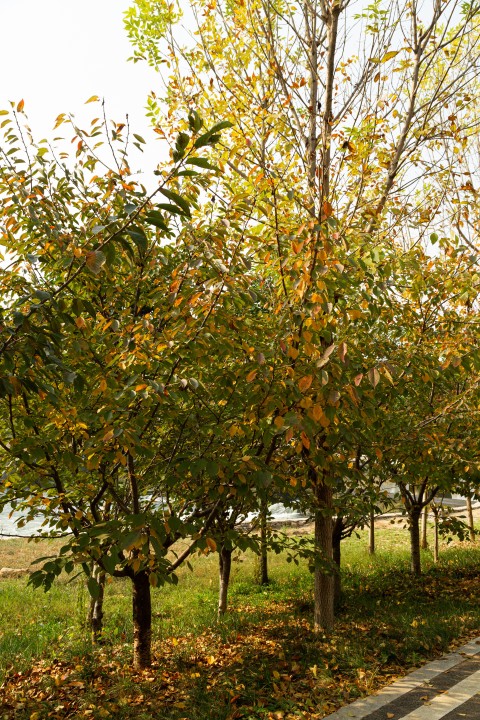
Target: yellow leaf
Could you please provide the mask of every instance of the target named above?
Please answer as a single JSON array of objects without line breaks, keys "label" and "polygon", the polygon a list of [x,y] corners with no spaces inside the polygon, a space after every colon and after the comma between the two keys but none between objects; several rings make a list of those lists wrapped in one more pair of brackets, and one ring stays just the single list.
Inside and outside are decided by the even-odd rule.
[{"label": "yellow leaf", "polygon": [[100,391],[103,392],[107,389],[107,382],[105,378],[102,378],[99,385]]},{"label": "yellow leaf", "polygon": [[92,95],[85,103],[85,104],[89,104],[90,103],[99,101],[99,97],[95,95]]},{"label": "yellow leaf", "polygon": [[380,63],[384,63],[395,57],[400,51],[398,50],[396,51],[390,51],[386,53],[385,54],[382,58]]},{"label": "yellow leaf", "polygon": [[246,381],[250,383],[251,382],[256,378],[258,370],[254,369],[246,376]]},{"label": "yellow leaf", "polygon": [[149,576],[149,584],[153,587],[157,587],[158,585],[158,576],[155,574],[157,573],[150,573]]},{"label": "yellow leaf", "polygon": [[135,387],[135,391],[137,392],[142,390],[146,388],[147,388],[147,384],[143,383],[141,384],[140,384]]},{"label": "yellow leaf", "polygon": [[279,428],[281,428],[284,424],[284,418],[280,416],[277,416],[274,421],[274,425]]},{"label": "yellow leaf", "polygon": [[109,441],[114,437],[114,433],[113,430],[109,430],[104,436],[103,438],[103,442],[105,442],[105,443]]}]

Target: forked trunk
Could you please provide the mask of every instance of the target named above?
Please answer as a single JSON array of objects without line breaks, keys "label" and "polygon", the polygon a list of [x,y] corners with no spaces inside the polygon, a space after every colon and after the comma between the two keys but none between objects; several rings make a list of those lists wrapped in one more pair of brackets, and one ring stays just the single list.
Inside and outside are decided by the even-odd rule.
[{"label": "forked trunk", "polygon": [[419,576],[421,575],[421,565],[420,542],[420,519],[421,509],[417,504],[410,509],[409,517],[411,549],[411,570],[414,575]]},{"label": "forked trunk", "polygon": [[317,508],[315,514],[315,557],[314,580],[314,633],[331,633],[334,623],[334,578],[331,568],[326,568],[325,563],[331,566],[333,559],[332,536],[332,489],[318,478],[316,493]]},{"label": "forked trunk", "polygon": [[133,660],[134,669],[143,669],[151,666],[151,621],[152,617],[151,608],[151,597],[148,573],[143,570],[133,576],[132,580],[133,586],[133,628],[134,634],[133,647],[134,651]]},{"label": "forked trunk", "polygon": [[218,616],[220,617],[226,613],[228,601],[228,592],[231,570],[231,566],[232,550],[222,546],[219,552],[219,589]]}]

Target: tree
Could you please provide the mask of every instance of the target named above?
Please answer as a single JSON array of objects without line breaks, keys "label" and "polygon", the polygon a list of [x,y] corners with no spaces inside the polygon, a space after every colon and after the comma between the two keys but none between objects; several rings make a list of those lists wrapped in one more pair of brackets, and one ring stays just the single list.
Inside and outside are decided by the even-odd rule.
[{"label": "tree", "polygon": [[[189,132],[181,131],[174,144],[172,170],[160,172],[159,187],[150,195],[132,176],[123,144],[123,127],[116,124],[108,132],[109,143],[119,142],[118,168],[101,172],[102,162],[92,146],[100,131],[95,120],[89,133],[74,128],[79,142],[74,165],[61,164],[46,146],[37,147],[30,137],[25,153],[29,173],[24,172],[20,151],[3,159],[0,191],[3,201],[4,243],[13,261],[2,273],[3,298],[1,413],[2,503],[11,502],[25,517],[44,515],[45,534],[65,534],[65,545],[31,577],[31,583],[47,588],[62,571],[70,573],[80,563],[89,577],[89,590],[95,599],[101,591],[97,572],[131,579],[133,593],[134,665],[142,669],[151,663],[151,588],[175,579],[175,570],[194,551],[207,552],[216,548],[210,530],[217,512],[230,497],[261,493],[264,477],[261,466],[245,454],[245,444],[257,442],[249,431],[250,415],[265,397],[252,392],[249,376],[252,371],[247,341],[260,331],[252,286],[256,283],[241,252],[249,210],[238,201],[215,212],[201,207],[199,197],[217,171],[208,161],[204,149],[214,145],[225,122],[205,131],[198,113],[190,113]],[[243,436],[241,452],[232,454],[225,437]],[[185,537],[189,546],[173,556],[167,554]],[[16,137],[9,124],[6,133],[7,143]],[[169,202],[153,203],[156,194]],[[252,481],[244,484],[246,467]]]},{"label": "tree", "polygon": [[[383,313],[390,317],[392,259],[403,245],[418,243],[435,224],[446,186],[434,194],[427,185],[443,147],[462,136],[462,118],[475,77],[475,60],[478,56],[478,15],[475,6],[464,7],[460,19],[451,13],[454,2],[434,3],[421,9],[416,3],[405,7],[376,3],[358,13],[350,2],[294,2],[196,3],[190,7],[196,33],[184,41],[186,34],[176,32],[182,8],[150,0],[137,0],[126,14],[126,27],[134,46],[134,60],[145,60],[169,75],[161,102],[152,94],[147,105],[153,122],[165,132],[166,120],[175,125],[188,104],[213,117],[226,115],[235,121],[227,143],[218,146],[218,158],[225,170],[217,192],[224,200],[239,191],[258,198],[252,218],[250,251],[258,268],[274,277],[278,293],[274,312],[282,324],[278,342],[285,361],[282,393],[270,415],[282,435],[281,449],[295,441],[315,510],[317,550],[330,563],[332,556],[332,491],[337,473],[335,447],[339,435],[348,436],[348,427],[340,423],[351,403],[361,405],[364,377],[375,387],[385,376],[387,356],[363,350]],[[315,629],[328,631],[333,623],[333,581],[320,560],[315,573]],[[455,128],[443,109],[455,102]],[[361,39],[359,47],[350,49],[352,32]]]}]

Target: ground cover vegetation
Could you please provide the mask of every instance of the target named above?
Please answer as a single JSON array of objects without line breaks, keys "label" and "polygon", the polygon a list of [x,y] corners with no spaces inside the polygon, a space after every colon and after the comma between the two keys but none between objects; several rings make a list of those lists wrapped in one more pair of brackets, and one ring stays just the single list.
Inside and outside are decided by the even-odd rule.
[{"label": "ground cover vegetation", "polygon": [[[59,717],[179,718],[320,718],[344,703],[371,692],[402,673],[471,636],[478,628],[478,548],[468,543],[442,546],[440,564],[433,564],[431,552],[424,552],[425,573],[419,578],[410,573],[407,533],[403,527],[378,528],[378,549],[374,559],[367,554],[367,533],[350,539],[345,543],[343,579],[344,595],[335,630],[329,638],[314,633],[311,620],[312,605],[311,578],[307,563],[289,564],[285,555],[274,555],[270,564],[271,585],[263,588],[253,581],[255,558],[250,551],[234,564],[230,611],[219,624],[216,620],[217,608],[216,554],[195,558],[193,573],[183,568],[178,585],[152,591],[154,666],[145,672],[132,670],[129,656],[134,627],[128,609],[130,600],[127,579],[116,579],[107,584],[107,610],[102,644],[94,645],[84,627],[89,595],[82,580],[67,585],[63,576],[47,594],[26,587],[26,579],[1,581],[2,605],[1,649],[3,682],[1,689],[3,716],[10,719]],[[21,559],[23,540],[2,542],[1,564],[12,550]],[[46,552],[41,544],[32,555]]]},{"label": "ground cover vegetation", "polygon": [[[95,634],[101,637],[105,578],[131,583],[133,664],[139,672],[152,666],[152,595],[166,599],[192,555],[218,553],[221,587],[218,613],[225,615],[234,548],[265,555],[265,542],[297,559],[303,556],[313,573],[313,590],[305,605],[313,614],[313,629],[323,640],[334,631],[335,602],[358,603],[360,595],[340,572],[340,543],[384,504],[383,482],[397,482],[410,525],[412,575],[422,573],[419,522],[423,506],[463,486],[475,493],[479,470],[478,421],[480,355],[478,346],[477,119],[471,100],[478,86],[479,12],[475,5],[450,2],[407,5],[299,2],[192,3],[184,18],[189,32],[181,31],[182,8],[152,0],[136,0],[125,18],[135,57],[157,67],[164,86],[147,100],[155,138],[168,150],[151,189],[141,184],[131,166],[129,147],[155,148],[123,123],[107,121],[98,98],[90,99],[99,112],[86,130],[62,114],[55,125],[75,143],[68,154],[61,139],[37,142],[27,124],[23,100],[1,111],[0,224],[4,255],[0,272],[0,416],[1,504],[8,503],[27,518],[44,516],[44,534],[59,538],[32,576],[30,584],[50,589],[56,579],[79,574],[88,581]],[[314,516],[314,536],[305,539],[267,532],[265,519],[249,534],[238,521],[281,498]],[[170,662],[166,646],[157,644],[155,662]]]}]

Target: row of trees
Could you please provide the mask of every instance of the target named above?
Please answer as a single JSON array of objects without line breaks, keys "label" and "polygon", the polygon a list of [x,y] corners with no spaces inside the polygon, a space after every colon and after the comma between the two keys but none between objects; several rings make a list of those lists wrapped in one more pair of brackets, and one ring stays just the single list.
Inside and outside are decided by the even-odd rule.
[{"label": "row of trees", "polygon": [[[46,143],[36,144],[23,120],[23,102],[5,113],[0,178],[2,242],[7,249],[1,271],[0,448],[3,469],[2,498],[31,516],[44,514],[46,532],[65,535],[65,545],[31,579],[48,587],[57,575],[82,564],[93,596],[100,594],[99,573],[130,578],[133,588],[134,662],[139,668],[150,664],[150,588],[175,579],[175,570],[193,552],[219,551],[224,611],[232,547],[260,549],[255,538],[238,531],[236,521],[279,496],[307,508],[316,517],[313,550],[315,630],[331,631],[341,539],[380,502],[382,481],[395,478],[410,516],[413,571],[419,572],[419,519],[422,507],[438,494],[473,479],[478,466],[478,266],[476,244],[476,116],[469,99],[475,94],[479,35],[477,8],[446,1],[422,8],[374,4],[357,12],[350,2],[194,3],[186,20],[194,39],[179,45],[180,8],[151,0],[137,0],[125,17],[135,56],[159,68],[167,92],[149,97],[148,108],[156,134],[170,145],[170,158],[157,167],[158,184],[149,192],[129,168],[128,143],[143,147],[146,142],[123,125],[95,119],[86,131],[62,115],[56,125],[74,129],[75,157],[60,156]],[[361,30],[359,48],[352,48],[351,28]]]}]

